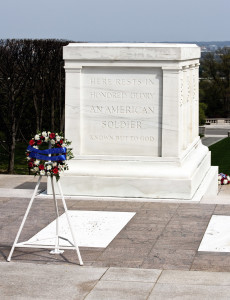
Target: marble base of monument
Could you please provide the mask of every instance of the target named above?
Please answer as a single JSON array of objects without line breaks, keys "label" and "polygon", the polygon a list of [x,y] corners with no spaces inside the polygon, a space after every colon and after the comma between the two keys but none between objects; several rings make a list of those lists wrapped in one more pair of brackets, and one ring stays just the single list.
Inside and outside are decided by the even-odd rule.
[{"label": "marble base of monument", "polygon": [[[95,159],[89,160],[76,159],[69,162],[70,170],[61,176],[61,181],[65,195],[76,196],[127,198],[171,199],[177,199],[192,200],[198,191],[198,202],[204,194],[212,195],[216,195],[218,191],[218,183],[217,179],[218,171],[218,167],[210,167],[210,153],[207,147],[202,145],[199,139],[192,149],[182,161],[170,159],[160,160],[129,160],[124,161]],[[48,195],[51,190],[48,183]]]}]

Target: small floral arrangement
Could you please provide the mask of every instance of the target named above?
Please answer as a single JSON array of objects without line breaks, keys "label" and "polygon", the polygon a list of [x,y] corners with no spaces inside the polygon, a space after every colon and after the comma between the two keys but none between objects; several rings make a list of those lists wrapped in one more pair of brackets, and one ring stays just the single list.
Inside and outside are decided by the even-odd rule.
[{"label": "small floral arrangement", "polygon": [[[67,147],[72,143],[64,138],[62,134],[50,132],[43,131],[38,133],[29,141],[29,145],[26,152],[26,156],[28,163],[28,168],[36,175],[40,175],[55,176],[57,180],[60,178],[60,172],[68,170],[68,165],[65,161],[73,158],[72,148]],[[40,150],[40,146],[44,146],[46,143],[46,150]]]},{"label": "small floral arrangement", "polygon": [[230,176],[223,173],[220,173],[218,176],[218,184],[221,185],[225,185],[230,183]]}]

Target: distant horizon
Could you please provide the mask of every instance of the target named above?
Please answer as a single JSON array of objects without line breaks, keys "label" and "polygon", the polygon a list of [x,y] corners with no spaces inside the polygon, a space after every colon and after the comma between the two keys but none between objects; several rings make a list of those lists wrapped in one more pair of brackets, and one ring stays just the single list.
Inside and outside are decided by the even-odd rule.
[{"label": "distant horizon", "polygon": [[4,39],[55,39],[80,42],[116,42],[153,43],[176,43],[178,40],[181,43],[202,42],[206,43],[230,41],[230,19],[229,17],[230,5],[230,0],[193,0],[192,2],[188,0],[141,0],[99,0],[95,1],[91,0],[67,0],[64,2],[61,0],[42,0],[38,1],[24,0],[12,0],[1,3],[0,36]]},{"label": "distant horizon", "polygon": [[76,42],[83,43],[202,43],[214,43],[212,42],[219,43],[230,43],[230,39],[228,40],[209,40],[211,41],[203,40],[188,40],[182,41],[184,40],[176,41],[143,41],[145,42],[141,41],[97,41],[89,40],[91,41],[78,40],[74,40],[63,38],[54,38],[56,37],[43,38],[1,38],[0,36],[0,40],[60,40]]}]

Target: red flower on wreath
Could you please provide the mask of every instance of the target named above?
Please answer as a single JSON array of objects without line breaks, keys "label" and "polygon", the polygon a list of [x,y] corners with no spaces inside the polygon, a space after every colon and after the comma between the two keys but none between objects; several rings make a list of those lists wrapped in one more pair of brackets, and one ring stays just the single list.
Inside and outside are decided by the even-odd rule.
[{"label": "red flower on wreath", "polygon": [[42,170],[44,170],[44,165],[42,163],[40,166],[39,164],[39,169]]},{"label": "red flower on wreath", "polygon": [[41,145],[42,144],[42,140],[38,140],[37,143],[37,145]]},{"label": "red flower on wreath", "polygon": [[54,134],[56,133],[50,133],[49,137],[52,139],[54,139],[56,135]]},{"label": "red flower on wreath", "polygon": [[29,162],[28,165],[29,168],[32,168],[33,166],[33,162]]},{"label": "red flower on wreath", "polygon": [[36,143],[35,142],[34,140],[30,140],[29,142],[30,146],[32,146]]},{"label": "red flower on wreath", "polygon": [[58,167],[54,167],[53,169],[53,173],[56,174],[57,174],[59,170],[58,171]]}]

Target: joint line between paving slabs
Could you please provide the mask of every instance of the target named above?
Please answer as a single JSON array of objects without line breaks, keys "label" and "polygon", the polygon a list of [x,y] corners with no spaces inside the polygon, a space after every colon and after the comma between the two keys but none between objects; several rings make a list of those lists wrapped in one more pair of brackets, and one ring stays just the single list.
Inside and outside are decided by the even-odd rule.
[{"label": "joint line between paving slabs", "polygon": [[105,271],[100,277],[99,279],[95,281],[95,283],[92,288],[85,296],[83,299],[83,300],[86,299],[86,298],[93,290],[97,284],[97,283],[101,281],[102,278],[109,269],[109,266]]},{"label": "joint line between paving slabs", "polygon": [[161,271],[156,281],[153,286],[146,299],[147,300],[148,300],[156,285],[163,272],[163,269],[161,269]]},{"label": "joint line between paving slabs", "polygon": [[109,269],[111,269],[111,267],[107,267],[107,268],[104,273],[103,273],[99,279],[99,282],[105,274],[106,274]]}]

